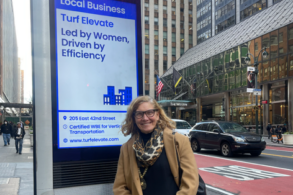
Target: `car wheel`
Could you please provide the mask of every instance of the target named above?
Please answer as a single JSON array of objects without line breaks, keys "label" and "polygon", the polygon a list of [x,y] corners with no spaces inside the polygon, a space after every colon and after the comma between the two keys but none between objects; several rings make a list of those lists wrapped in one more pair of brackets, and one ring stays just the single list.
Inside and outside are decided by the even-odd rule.
[{"label": "car wheel", "polygon": [[194,153],[195,152],[199,152],[201,148],[200,147],[199,143],[196,139],[192,139],[191,143],[191,147]]},{"label": "car wheel", "polygon": [[223,156],[227,157],[231,157],[233,154],[230,146],[229,143],[225,142],[223,144],[222,142],[221,148],[221,152]]},{"label": "car wheel", "polygon": [[258,156],[263,152],[259,151],[261,152],[252,152],[250,153],[252,157],[253,156]]}]

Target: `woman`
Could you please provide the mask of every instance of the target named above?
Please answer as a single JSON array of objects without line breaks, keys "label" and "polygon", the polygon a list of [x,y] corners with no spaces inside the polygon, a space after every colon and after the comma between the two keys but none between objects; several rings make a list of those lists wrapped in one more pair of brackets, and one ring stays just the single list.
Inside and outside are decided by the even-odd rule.
[{"label": "woman", "polygon": [[[140,96],[132,101],[128,109],[126,118],[122,126],[122,133],[126,136],[131,134],[131,137],[121,148],[117,171],[113,189],[114,195],[176,195],[195,195],[199,184],[197,167],[194,156],[187,137],[177,133],[172,135],[172,131],[175,127],[175,123],[167,117],[163,110],[154,99],[148,96]],[[182,170],[182,177],[179,182],[179,172],[178,159],[180,162],[180,167]],[[176,137],[176,148],[175,145],[175,139]]]}]

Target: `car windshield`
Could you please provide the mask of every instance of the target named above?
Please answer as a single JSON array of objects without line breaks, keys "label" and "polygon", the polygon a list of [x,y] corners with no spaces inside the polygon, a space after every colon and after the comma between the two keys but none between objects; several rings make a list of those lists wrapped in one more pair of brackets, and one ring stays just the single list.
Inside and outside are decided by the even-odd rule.
[{"label": "car windshield", "polygon": [[177,121],[176,122],[176,129],[190,129],[191,127],[189,123],[180,121],[181,122]]},{"label": "car windshield", "polygon": [[236,123],[219,123],[219,124],[226,133],[239,133],[248,132],[247,130],[240,125]]}]

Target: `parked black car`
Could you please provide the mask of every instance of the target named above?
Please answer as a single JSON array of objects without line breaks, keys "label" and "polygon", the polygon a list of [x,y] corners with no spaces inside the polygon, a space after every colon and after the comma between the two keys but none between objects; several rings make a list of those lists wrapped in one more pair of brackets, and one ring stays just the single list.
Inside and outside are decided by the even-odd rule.
[{"label": "parked black car", "polygon": [[189,133],[189,137],[191,144],[191,146],[194,152],[200,152],[201,148],[212,149],[216,149],[221,151],[222,155],[227,157],[233,155],[233,153],[249,153],[253,156],[259,156],[266,146],[266,143],[262,137],[262,136],[252,133],[251,133],[240,125],[236,123],[232,122],[218,121],[207,121],[203,122],[200,122],[195,125]]}]

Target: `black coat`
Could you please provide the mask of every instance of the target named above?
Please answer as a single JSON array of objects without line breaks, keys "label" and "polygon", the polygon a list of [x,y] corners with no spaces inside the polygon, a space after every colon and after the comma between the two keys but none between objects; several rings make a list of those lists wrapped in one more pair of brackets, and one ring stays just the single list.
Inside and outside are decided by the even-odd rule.
[{"label": "black coat", "polygon": [[[15,138],[17,135],[18,128],[17,127],[13,129],[13,135],[11,135]],[[25,135],[26,134],[24,128],[21,127],[21,133],[23,139]]]},{"label": "black coat", "polygon": [[9,124],[5,124],[1,125],[1,133],[7,134],[11,134],[12,136],[12,126]]}]

